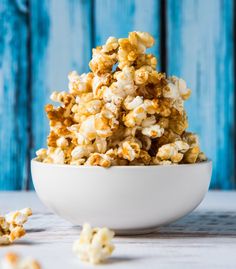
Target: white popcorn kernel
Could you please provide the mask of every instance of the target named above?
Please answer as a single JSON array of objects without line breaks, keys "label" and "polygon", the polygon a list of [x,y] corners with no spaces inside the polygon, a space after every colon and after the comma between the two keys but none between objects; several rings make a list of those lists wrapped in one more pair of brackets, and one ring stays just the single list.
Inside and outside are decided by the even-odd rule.
[{"label": "white popcorn kernel", "polygon": [[80,127],[80,130],[79,130],[81,134],[85,137],[90,140],[92,140],[96,138],[95,119],[95,117],[94,116],[90,116],[84,121],[83,121]]},{"label": "white popcorn kernel", "polygon": [[58,164],[64,164],[64,160],[65,158],[63,150],[59,148],[52,148],[54,149],[49,149],[47,153],[48,153],[48,156],[52,159],[53,163]]},{"label": "white popcorn kernel", "polygon": [[172,83],[168,83],[167,87],[163,90],[163,96],[166,98],[170,98],[175,99],[179,98],[180,95],[177,85],[176,85]]},{"label": "white popcorn kernel", "polygon": [[136,108],[142,104],[143,102],[143,98],[140,96],[136,96],[135,98],[131,96],[128,96],[124,101],[124,105],[127,110],[132,110]]},{"label": "white popcorn kernel", "polygon": [[107,150],[107,143],[106,138],[97,137],[94,144],[95,144],[97,151],[97,152],[101,153],[105,153]]},{"label": "white popcorn kernel", "polygon": [[114,236],[114,232],[109,230],[108,228],[93,228],[88,224],[84,224],[83,227],[80,237],[80,239],[74,242],[73,248],[73,252],[78,256],[81,261],[88,262],[94,264],[98,264],[102,262],[108,258],[112,253],[114,249],[114,245],[111,242]]},{"label": "white popcorn kernel", "polygon": [[140,151],[140,145],[138,143],[126,141],[125,142],[124,141],[120,147],[119,147],[118,151],[118,155],[121,157],[130,161],[132,161],[136,158],[138,158]]},{"label": "white popcorn kernel", "polygon": [[69,146],[69,144],[68,140],[64,137],[59,137],[61,138],[57,139],[56,143],[58,147],[63,148],[65,148]]},{"label": "white popcorn kernel", "polygon": [[93,145],[84,145],[80,146],[77,146],[72,150],[71,155],[73,159],[81,159],[81,158],[89,156],[90,153],[94,151],[94,149]]},{"label": "white popcorn kernel", "polygon": [[69,85],[68,85],[70,93],[74,93],[78,94],[88,92],[91,90],[92,85],[92,81],[93,75],[92,77],[91,73],[78,75],[76,71],[72,71],[68,76],[69,81]]},{"label": "white popcorn kernel", "polygon": [[155,138],[160,137],[163,135],[164,131],[164,129],[162,128],[157,124],[153,125],[152,125],[148,127],[143,128],[142,130],[142,134],[147,136],[151,138]]},{"label": "white popcorn kernel", "polygon": [[184,153],[188,151],[189,147],[189,146],[186,142],[180,141],[176,141],[176,142],[168,144],[161,146],[158,150],[157,157],[161,159],[162,160],[170,160],[174,163],[178,163],[183,159]]}]

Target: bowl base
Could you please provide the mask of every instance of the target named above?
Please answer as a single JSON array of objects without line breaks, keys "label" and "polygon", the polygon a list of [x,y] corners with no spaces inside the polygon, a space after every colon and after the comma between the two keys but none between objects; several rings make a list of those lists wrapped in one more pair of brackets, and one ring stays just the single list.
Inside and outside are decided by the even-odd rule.
[{"label": "bowl base", "polygon": [[135,229],[114,229],[115,234],[119,236],[128,236],[141,235],[150,234],[156,232],[158,229],[158,227],[151,227],[151,228]]},{"label": "bowl base", "polygon": [[[115,229],[109,228],[114,231],[116,236],[129,236],[142,235],[154,233],[158,231],[158,227],[157,226],[148,228],[132,229]],[[77,229],[81,230],[82,229],[82,225],[73,225],[72,227],[77,230]]]}]

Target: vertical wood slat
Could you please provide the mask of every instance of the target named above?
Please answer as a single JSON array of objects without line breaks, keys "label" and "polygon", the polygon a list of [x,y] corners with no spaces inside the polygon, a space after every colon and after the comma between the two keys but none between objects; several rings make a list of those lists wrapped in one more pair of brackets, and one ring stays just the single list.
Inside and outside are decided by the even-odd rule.
[{"label": "vertical wood slat", "polygon": [[[23,0],[16,1],[2,0],[0,4],[0,142],[0,189],[17,189],[24,188],[27,177],[27,148],[31,142],[30,149],[33,157],[36,149],[45,144],[48,123],[43,110],[44,105],[49,101],[48,97],[53,89],[65,89],[67,82],[66,77],[69,70],[76,69],[80,72],[87,71],[93,38],[93,30],[96,45],[102,44],[108,36],[113,35],[120,37],[127,36],[127,32],[134,30],[149,31],[158,41],[152,52],[159,56],[160,28],[159,18],[160,10],[160,1],[150,0],[132,0],[124,1],[94,0],[96,10],[92,11],[92,0],[88,1],[83,0],[39,1],[28,0],[30,8],[29,14]],[[176,74],[186,79],[193,91],[192,97],[187,105],[190,123],[190,129],[200,134],[203,148],[214,161],[214,171],[212,187],[229,189],[233,187],[234,167],[234,138],[233,65],[232,61],[233,49],[233,0],[212,0],[204,1],[182,0],[167,0],[167,38],[168,64],[169,74]],[[27,40],[31,33],[30,52]],[[30,14],[30,26],[26,21]],[[94,11],[94,24],[92,17]]]},{"label": "vertical wood slat", "polygon": [[199,134],[202,148],[213,161],[214,166],[211,187],[227,189],[234,187],[234,134],[234,108],[233,67],[233,0],[210,0],[206,1],[184,0],[168,0],[167,11],[168,27],[167,31],[168,71],[169,74],[175,74],[184,78],[192,90],[192,96],[186,106],[188,113],[190,125],[189,129]]},{"label": "vertical wood slat", "polygon": [[24,188],[27,175],[27,166],[28,130],[28,115],[27,103],[28,99],[27,90],[28,72],[27,53],[28,55],[27,46],[28,33],[27,20],[27,9],[21,1],[2,0],[0,4],[0,189],[18,190]]},{"label": "vertical wood slat", "polygon": [[[88,64],[90,57],[92,46],[91,15],[92,17],[91,0],[69,0],[34,1],[30,0],[31,24],[31,30],[32,34],[31,39],[32,49],[31,53],[33,57],[31,65],[32,67],[32,120],[31,124],[32,128],[32,142],[31,155],[35,156],[36,149],[45,146],[49,128],[44,109],[45,104],[51,101],[49,99],[50,93],[54,90],[67,90],[67,75],[72,70],[76,70],[81,73],[82,72],[88,71]],[[30,188],[32,188],[32,182],[30,182]]]},{"label": "vertical wood slat", "polygon": [[128,32],[135,31],[146,31],[153,35],[157,43],[149,51],[154,54],[159,58],[160,54],[160,22],[159,18],[160,10],[160,1],[154,0],[145,0],[147,1],[139,0],[112,0],[114,1],[106,0],[95,0],[95,13],[94,22],[95,40],[96,46],[103,44],[109,36],[122,37],[127,37]]}]

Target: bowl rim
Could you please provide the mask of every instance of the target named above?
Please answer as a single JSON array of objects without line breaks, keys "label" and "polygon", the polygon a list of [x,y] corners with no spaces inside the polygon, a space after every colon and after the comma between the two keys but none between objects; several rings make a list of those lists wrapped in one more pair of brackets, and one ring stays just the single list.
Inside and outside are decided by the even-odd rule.
[{"label": "bowl rim", "polygon": [[160,169],[168,167],[182,167],[199,166],[208,164],[212,165],[212,161],[211,159],[207,159],[206,161],[190,164],[175,164],[155,165],[140,165],[120,166],[111,166],[107,168],[101,167],[102,166],[97,166],[81,165],[81,166],[65,164],[45,163],[39,161],[34,158],[32,159],[31,160],[31,165],[34,163],[38,164],[38,165],[55,167],[69,169],[73,168],[78,169],[103,169],[107,170],[122,169],[128,169],[130,170],[135,168],[136,169],[142,169],[155,168],[153,167]]}]

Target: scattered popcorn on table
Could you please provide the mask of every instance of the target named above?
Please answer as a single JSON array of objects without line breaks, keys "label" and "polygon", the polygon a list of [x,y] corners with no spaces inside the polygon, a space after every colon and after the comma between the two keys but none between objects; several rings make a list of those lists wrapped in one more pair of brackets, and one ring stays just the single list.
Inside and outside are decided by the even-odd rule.
[{"label": "scattered popcorn on table", "polygon": [[74,252],[79,258],[82,261],[88,262],[93,264],[97,264],[102,262],[108,258],[112,253],[115,247],[114,246],[111,242],[114,236],[114,232],[110,230],[107,228],[93,228],[88,224],[87,223],[83,225],[83,228],[81,232],[79,240],[75,241],[73,246],[73,250]]},{"label": "scattered popcorn on table", "polygon": [[15,253],[7,253],[4,258],[0,261],[0,268],[3,269],[41,269],[41,267],[39,263],[35,260],[30,258],[22,258],[18,255]]},{"label": "scattered popcorn on table", "polygon": [[17,239],[25,235],[25,230],[23,226],[26,221],[27,223],[28,217],[32,215],[32,211],[30,208],[26,208],[21,210],[12,212],[9,213],[4,216],[0,216],[0,245],[6,245],[10,244]]},{"label": "scattered popcorn on table", "polygon": [[130,32],[127,38],[120,38],[110,37],[105,44],[92,50],[92,58],[89,64],[91,72],[79,75],[75,70],[68,75],[69,83],[69,91],[55,92],[51,94],[52,101],[60,103],[58,107],[48,104],[45,108],[49,121],[50,131],[47,141],[48,149],[41,149],[36,152],[37,160],[46,163],[78,165],[93,165],[107,167],[114,165],[159,165],[189,163],[201,162],[206,160],[206,156],[200,149],[197,136],[187,131],[188,125],[187,116],[184,107],[184,102],[190,97],[191,91],[184,80],[175,76],[168,77],[163,73],[156,70],[157,60],[154,55],[146,53],[147,49],[153,46],[154,40],[150,34],[142,32]]}]

